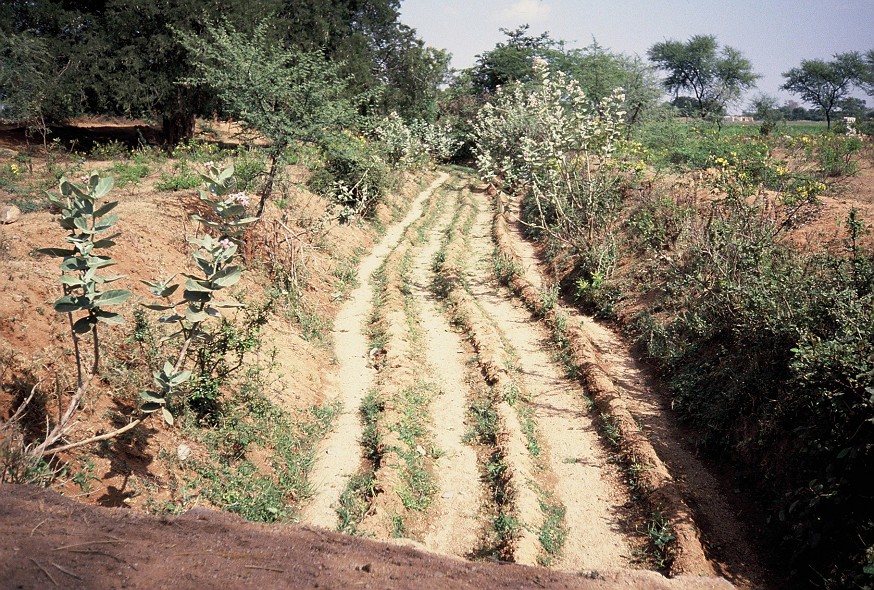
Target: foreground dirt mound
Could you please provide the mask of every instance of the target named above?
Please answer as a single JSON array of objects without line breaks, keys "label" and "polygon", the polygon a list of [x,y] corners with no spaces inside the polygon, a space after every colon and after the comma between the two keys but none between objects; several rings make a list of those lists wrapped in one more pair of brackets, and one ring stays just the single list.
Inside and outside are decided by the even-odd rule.
[{"label": "foreground dirt mound", "polygon": [[658,589],[731,589],[729,582],[708,578],[678,578],[669,580],[651,571],[608,571],[573,574],[520,566],[476,563],[436,556],[407,547],[400,547],[316,529],[251,524],[229,515],[206,510],[194,510],[179,517],[150,517],[119,509],[109,509],[79,505],[53,492],[30,487],[0,485],[0,579],[4,588],[207,588],[339,588],[343,587],[456,589],[465,588],[568,588],[597,590],[619,588]]}]

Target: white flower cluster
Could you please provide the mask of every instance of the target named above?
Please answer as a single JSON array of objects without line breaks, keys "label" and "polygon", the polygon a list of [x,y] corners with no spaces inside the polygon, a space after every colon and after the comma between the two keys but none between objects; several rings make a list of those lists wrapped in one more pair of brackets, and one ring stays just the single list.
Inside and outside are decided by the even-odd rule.
[{"label": "white flower cluster", "polygon": [[384,119],[374,132],[385,147],[387,159],[392,163],[404,167],[412,167],[426,163],[429,159],[444,162],[450,160],[461,143],[453,136],[451,126],[439,126],[419,120],[414,121],[407,125],[403,119],[395,112]]},{"label": "white flower cluster", "polygon": [[511,187],[528,186],[547,183],[567,164],[577,161],[582,157],[603,160],[610,157],[621,134],[624,112],[620,109],[625,96],[618,90],[594,106],[577,83],[561,72],[549,72],[546,60],[534,59],[534,69],[538,82],[528,87],[518,84],[500,88],[494,100],[481,109],[474,122],[475,151],[478,170],[483,180],[490,182],[498,177]]},{"label": "white flower cluster", "polygon": [[534,66],[536,81],[530,85],[515,84],[499,89],[494,100],[481,109],[473,123],[476,161],[480,177],[486,182],[500,181],[506,190],[524,193],[533,197],[539,217],[537,225],[568,243],[593,242],[597,225],[609,217],[613,198],[607,167],[619,140],[624,122],[624,113],[621,108],[625,96],[618,90],[597,104],[589,100],[577,82],[560,72],[550,72],[546,61],[536,59]]},{"label": "white flower cluster", "polygon": [[228,201],[241,205],[243,207],[248,207],[250,203],[250,199],[248,194],[244,192],[239,192],[228,195]]}]

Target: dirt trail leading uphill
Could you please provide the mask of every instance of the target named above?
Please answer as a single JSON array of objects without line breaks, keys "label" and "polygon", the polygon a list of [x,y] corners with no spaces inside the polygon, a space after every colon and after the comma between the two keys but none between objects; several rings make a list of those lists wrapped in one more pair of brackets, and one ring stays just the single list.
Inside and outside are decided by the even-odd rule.
[{"label": "dirt trail leading uphill", "polygon": [[[589,416],[580,386],[564,378],[547,351],[551,348],[546,335],[526,311],[495,290],[492,276],[494,260],[491,238],[491,211],[482,207],[471,234],[472,257],[468,275],[471,292],[516,354],[516,380],[524,395],[516,404],[517,408],[525,403],[532,410],[529,418],[535,425],[540,464],[535,477],[542,480],[553,479],[552,500],[559,503],[565,512],[566,540],[555,565],[565,569],[594,569],[628,567],[631,560],[631,551],[622,528],[627,498],[623,491],[617,471],[609,462],[595,425]],[[539,515],[524,515],[525,522],[540,520]],[[528,482],[543,487],[550,482]]]},{"label": "dirt trail leading uphill", "polygon": [[412,272],[411,293],[417,301],[420,315],[420,328],[424,341],[426,359],[437,386],[437,393],[430,408],[434,429],[435,442],[443,454],[436,460],[438,491],[433,512],[434,516],[432,526],[424,540],[425,547],[439,553],[461,556],[470,554],[477,546],[482,526],[479,516],[483,500],[476,455],[473,449],[463,441],[466,434],[467,385],[464,380],[463,347],[461,339],[451,328],[447,319],[441,314],[431,288],[433,278],[432,261],[440,246],[440,238],[454,212],[450,207],[446,207],[437,225],[426,234],[427,245],[417,256]]},{"label": "dirt trail leading uphill", "polygon": [[441,174],[427,189],[421,192],[402,221],[392,226],[381,241],[361,263],[358,272],[358,287],[350,293],[350,298],[342,308],[335,320],[333,334],[338,365],[337,380],[332,396],[343,405],[333,429],[318,448],[315,463],[309,476],[315,490],[314,497],[301,514],[301,522],[331,529],[337,528],[336,503],[348,480],[358,470],[361,460],[361,450],[359,443],[362,431],[359,410],[362,400],[373,383],[374,371],[368,364],[370,346],[364,331],[367,319],[371,313],[373,294],[370,277],[400,240],[406,228],[422,215],[423,207],[436,189],[447,180],[448,174]]}]

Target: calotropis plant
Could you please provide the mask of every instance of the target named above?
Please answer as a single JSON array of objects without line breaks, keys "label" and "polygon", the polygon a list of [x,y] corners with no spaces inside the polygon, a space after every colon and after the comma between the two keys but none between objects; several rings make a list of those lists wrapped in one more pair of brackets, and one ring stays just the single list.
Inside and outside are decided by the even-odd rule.
[{"label": "calotropis plant", "polygon": [[[65,240],[70,246],[66,248],[43,248],[39,252],[63,258],[60,267],[63,273],[60,280],[65,294],[54,303],[54,309],[59,313],[70,313],[73,337],[92,332],[95,352],[94,371],[98,368],[99,351],[97,329],[98,323],[121,324],[125,322],[119,314],[105,309],[124,302],[131,296],[130,291],[122,289],[103,290],[104,286],[124,277],[117,274],[99,274],[99,270],[114,265],[113,259],[102,253],[116,243],[110,237],[102,237],[118,222],[118,216],[110,213],[119,203],[111,202],[99,205],[98,200],[107,195],[114,185],[113,177],[102,178],[94,171],[81,186],[64,177],[59,182],[60,196],[49,195],[50,201],[58,213],[58,220],[62,228],[70,231]],[[81,382],[81,362],[79,369]]]},{"label": "calotropis plant", "polygon": [[206,219],[198,215],[191,215],[193,219],[218,232],[223,237],[238,241],[246,227],[256,222],[260,218],[248,215],[249,197],[245,192],[235,192],[234,166],[230,166],[222,170],[211,163],[208,168],[208,173],[201,176],[206,188],[199,191],[200,199],[209,205],[215,214],[216,220]]},{"label": "calotropis plant", "polygon": [[[243,229],[258,219],[246,216],[245,194],[231,192],[233,185],[233,167],[220,171],[211,165],[209,175],[204,176],[207,189],[201,192],[201,199],[212,207],[218,221],[208,220],[196,215],[191,217],[210,228],[219,230],[222,236],[218,238],[208,234],[188,241],[197,248],[191,252],[200,274],[182,274],[187,279],[183,284],[173,283],[174,277],[157,281],[144,281],[154,296],[164,299],[163,303],[145,305],[150,309],[166,312],[158,321],[179,327],[164,340],[182,338],[182,344],[175,364],[167,363],[153,375],[156,388],[142,393],[142,411],[149,413],[160,410],[165,421],[172,426],[173,418],[168,405],[178,388],[190,378],[192,372],[182,370],[191,342],[209,339],[209,334],[204,328],[208,319],[220,317],[222,309],[244,307],[240,302],[215,299],[219,291],[234,286],[240,280],[243,268],[234,262],[238,252],[238,241]],[[181,285],[182,299],[174,302],[173,297]]]},{"label": "calotropis plant", "polygon": [[507,190],[524,192],[532,197],[535,214],[526,221],[572,247],[580,248],[580,240],[589,243],[596,239],[597,227],[609,219],[615,207],[612,197],[611,178],[607,172],[624,124],[621,106],[624,97],[619,90],[595,104],[589,100],[577,82],[560,72],[550,72],[545,61],[534,63],[536,81],[528,85],[515,84],[499,90],[494,100],[481,109],[474,123],[475,151],[478,170],[483,181],[492,182],[497,176]]},{"label": "calotropis plant", "polygon": [[539,59],[534,65],[536,81],[530,85],[515,84],[500,88],[494,100],[483,107],[474,122],[475,151],[478,171],[483,180],[490,182],[498,175],[512,188],[553,181],[549,178],[563,167],[573,167],[581,161],[581,156],[605,160],[611,156],[619,139],[623,124],[622,102],[624,98],[619,89],[595,105],[589,100],[578,83],[561,72],[550,72],[546,63]]}]

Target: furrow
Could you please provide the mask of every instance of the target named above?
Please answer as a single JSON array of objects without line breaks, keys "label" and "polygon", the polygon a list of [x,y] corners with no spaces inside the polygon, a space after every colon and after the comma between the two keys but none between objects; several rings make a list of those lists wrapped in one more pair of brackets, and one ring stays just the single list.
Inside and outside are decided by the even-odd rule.
[{"label": "furrow", "polygon": [[331,529],[337,526],[337,510],[340,496],[354,474],[358,472],[362,462],[361,440],[363,431],[359,410],[374,382],[375,372],[369,365],[371,347],[365,332],[372,308],[373,291],[370,280],[374,272],[398,244],[407,228],[424,213],[423,207],[436,189],[447,180],[448,174],[441,174],[413,202],[407,215],[398,223],[389,228],[382,240],[360,264],[358,271],[359,286],[353,291],[335,319],[333,333],[338,370],[331,397],[341,402],[343,408],[336,420],[334,429],[317,448],[316,461],[310,473],[310,480],[315,490],[313,499],[301,512],[301,522]]}]

